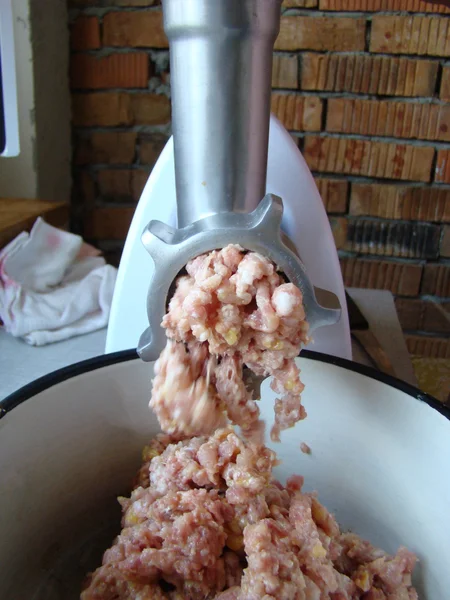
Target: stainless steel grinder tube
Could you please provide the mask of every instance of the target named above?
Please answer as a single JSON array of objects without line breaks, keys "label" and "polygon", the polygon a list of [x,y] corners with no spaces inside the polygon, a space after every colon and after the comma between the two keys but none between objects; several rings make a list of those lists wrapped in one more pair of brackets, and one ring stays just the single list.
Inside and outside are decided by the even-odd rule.
[{"label": "stainless steel grinder tube", "polygon": [[171,68],[172,120],[174,145],[178,222],[179,229],[211,214],[227,212],[252,212],[265,195],[270,109],[272,54],[280,23],[281,0],[163,0],[164,29],[169,40]]}]

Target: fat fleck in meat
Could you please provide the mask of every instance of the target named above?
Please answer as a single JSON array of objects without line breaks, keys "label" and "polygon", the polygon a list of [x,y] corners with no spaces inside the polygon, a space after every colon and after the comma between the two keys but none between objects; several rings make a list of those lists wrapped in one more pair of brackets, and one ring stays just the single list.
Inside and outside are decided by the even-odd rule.
[{"label": "fat fleck in meat", "polygon": [[345,600],[418,600],[410,577],[417,559],[403,547],[392,557],[353,534],[342,533],[335,519],[319,502],[315,495],[302,492],[303,478],[294,475],[284,487],[273,478],[272,470],[276,462],[275,454],[267,448],[239,438],[231,428],[217,430],[211,437],[197,437],[181,440],[161,434],[145,449],[136,487],[129,498],[119,498],[123,512],[121,533],[104,555],[102,565],[89,576],[81,600]]},{"label": "fat fleck in meat", "polygon": [[150,405],[157,415],[164,432],[188,435],[209,434],[224,423],[226,417],[250,436],[258,430],[259,410],[256,400],[244,384],[243,371],[244,365],[259,376],[273,376],[272,387],[279,396],[275,404],[275,423],[271,433],[272,440],[278,440],[281,431],[292,426],[306,416],[300,397],[303,387],[295,360],[304,344],[308,342],[308,330],[301,291],[290,283],[285,283],[270,260],[254,252],[245,253],[238,245],[230,245],[225,248],[198,257],[188,263],[186,276],[180,278],[162,323],[169,340],[157,363]]}]

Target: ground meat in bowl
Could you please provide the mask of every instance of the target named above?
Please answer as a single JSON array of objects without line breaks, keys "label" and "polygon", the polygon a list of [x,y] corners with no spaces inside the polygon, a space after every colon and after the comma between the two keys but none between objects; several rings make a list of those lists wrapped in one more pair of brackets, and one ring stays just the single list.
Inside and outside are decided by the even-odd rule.
[{"label": "ground meat in bowl", "polygon": [[142,600],[153,599],[188,600],[417,600],[417,594],[411,584],[411,575],[417,558],[403,547],[392,557],[353,534],[342,533],[335,519],[320,503],[315,495],[302,492],[302,477],[292,477],[284,487],[274,479],[272,471],[277,461],[271,450],[240,438],[231,428],[223,428],[208,437],[196,437],[178,441],[168,436],[158,436],[144,452],[144,463],[139,473],[136,487],[129,498],[120,498],[123,514],[122,531],[103,558],[103,563],[89,578],[80,600]]}]

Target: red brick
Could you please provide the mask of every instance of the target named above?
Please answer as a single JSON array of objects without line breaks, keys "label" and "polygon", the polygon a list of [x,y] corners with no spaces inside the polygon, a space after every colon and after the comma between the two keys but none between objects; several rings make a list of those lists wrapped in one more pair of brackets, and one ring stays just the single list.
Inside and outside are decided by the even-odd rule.
[{"label": "red brick", "polygon": [[395,304],[398,318],[403,329],[413,331],[421,330],[422,328],[424,309],[424,301],[419,299],[395,298]]},{"label": "red brick", "polygon": [[329,221],[336,247],[339,250],[345,248],[347,240],[348,225],[348,221],[343,217],[331,217]]},{"label": "red brick", "polygon": [[153,94],[142,94],[132,94],[130,97],[134,123],[139,124],[154,125],[165,124],[170,121],[171,106],[170,101],[166,96]]},{"label": "red brick", "polygon": [[98,57],[94,55],[76,54],[72,56],[70,76],[72,89],[95,89],[118,88],[146,88],[149,80],[149,59],[148,54],[141,52],[133,53],[118,53],[103,57]]},{"label": "red brick", "polygon": [[361,55],[321,54],[303,53],[302,57],[301,80],[301,90],[316,90],[397,96],[421,96],[428,97],[434,94],[438,69],[438,63],[431,60]]},{"label": "red brick", "polygon": [[98,172],[98,181],[100,194],[103,201],[122,202],[138,201],[149,175],[148,169],[106,169]]},{"label": "red brick", "polygon": [[74,175],[74,185],[73,189],[74,193],[74,204],[79,204],[85,206],[93,206],[97,195],[95,182],[91,173],[84,171],[77,171]]},{"label": "red brick", "polygon": [[144,188],[148,180],[150,174],[150,170],[145,168],[146,169],[142,169],[134,170],[132,178],[132,196],[134,201],[138,202],[140,198]]},{"label": "red brick", "polygon": [[283,0],[282,5],[282,7],[287,8],[312,8],[317,6],[318,2],[318,0]]},{"label": "red brick", "polygon": [[168,42],[163,29],[162,13],[159,9],[149,11],[115,11],[106,14],[103,20],[103,46],[129,47],[168,48]]},{"label": "red brick", "polygon": [[369,2],[366,0],[354,0],[350,2],[347,0],[320,0],[319,5],[320,10],[339,11],[368,11],[372,12],[381,11],[401,11],[416,12],[439,13],[450,13],[450,8],[441,4],[435,4],[422,0],[372,0]]},{"label": "red brick", "polygon": [[310,96],[304,97],[293,94],[288,94],[272,93],[271,109],[272,113],[281,121],[288,130],[301,131],[319,131],[321,127],[322,102],[319,98]]},{"label": "red brick", "polygon": [[401,325],[404,330],[415,331],[421,331],[441,333],[445,333],[450,332],[450,317],[449,313],[450,307],[450,303],[441,303],[419,299],[396,298],[395,302],[397,312]]},{"label": "red brick", "polygon": [[430,180],[434,152],[434,148],[422,146],[362,140],[313,136],[309,136],[305,139],[304,156],[311,169],[315,171],[338,173],[384,178],[422,181],[426,182]]},{"label": "red brick", "polygon": [[98,18],[95,16],[87,16],[83,15],[78,17],[73,23],[71,27],[71,48],[76,51],[93,50],[100,48],[101,44],[100,39],[100,26]]},{"label": "red brick", "polygon": [[425,303],[425,308],[422,325],[424,331],[440,333],[450,333],[450,303],[439,303],[431,301]]},{"label": "red brick", "polygon": [[130,201],[132,197],[131,184],[133,170],[117,169],[115,170],[102,170],[98,172],[98,178],[99,190],[102,200],[107,201],[125,202]]},{"label": "red brick", "polygon": [[440,255],[443,257],[450,258],[450,226],[446,224],[443,228],[441,243],[440,248]]},{"label": "red brick", "polygon": [[98,240],[125,240],[134,214],[135,207],[104,207],[100,208],[96,208],[87,214],[85,219],[84,228],[86,238]]},{"label": "red brick", "polygon": [[440,98],[445,101],[450,102],[450,65],[448,65],[443,67],[441,84],[440,89]]},{"label": "red brick", "polygon": [[404,258],[425,259],[437,259],[439,255],[440,227],[429,223],[386,221],[367,219],[350,219],[346,226],[346,234],[345,243],[338,247],[357,254]]},{"label": "red brick", "polygon": [[72,95],[72,118],[74,126],[108,126],[131,125],[133,120],[130,98],[129,94],[113,92],[115,93],[76,94]]},{"label": "red brick", "polygon": [[327,212],[333,214],[344,213],[346,212],[348,192],[349,183],[344,180],[321,178],[316,177],[315,181]]},{"label": "red brick", "polygon": [[401,185],[373,183],[352,183],[350,202],[350,214],[357,216],[364,216],[403,220],[413,220],[435,222],[450,222],[450,189],[435,187],[416,187]]},{"label": "red brick", "polygon": [[428,295],[433,295],[445,298],[450,297],[450,265],[440,264],[427,264],[424,269],[424,272],[421,289],[421,294]]},{"label": "red brick", "polygon": [[370,41],[370,51],[375,52],[399,54],[410,54],[444,56],[450,56],[450,21],[447,17],[429,16],[387,16],[375,15],[372,20],[372,25]]},{"label": "red brick", "polygon": [[405,338],[409,353],[414,356],[421,356],[433,358],[450,358],[450,338],[430,337],[415,335],[405,335]]},{"label": "red brick", "polygon": [[363,51],[365,44],[365,19],[340,17],[290,16],[282,16],[281,21],[280,32],[275,44],[275,50],[299,50],[308,49],[322,51]]},{"label": "red brick", "polygon": [[153,167],[160,155],[167,141],[167,137],[160,134],[150,134],[146,135],[143,135],[140,140],[140,163],[149,165]]},{"label": "red brick", "polygon": [[326,127],[327,131],[339,133],[357,134],[371,136],[385,136],[403,138],[450,141],[450,105],[435,104],[429,103],[400,102],[343,98],[329,98],[328,105]]},{"label": "red brick", "polygon": [[102,127],[141,124],[151,125],[164,124],[170,122],[170,101],[166,96],[149,93],[128,94],[123,92],[100,92],[96,93],[78,93],[72,95],[73,121],[74,126],[104,126]]},{"label": "red brick", "polygon": [[130,201],[137,202],[147,181],[150,171],[146,168],[126,170],[124,169],[106,170],[101,170],[98,174],[99,189],[103,200],[119,202],[128,202]]},{"label": "red brick", "polygon": [[417,296],[419,292],[422,270],[422,266],[417,264],[349,258],[342,258],[341,265],[345,287],[358,287],[370,289],[381,289],[390,290],[393,294],[405,296]]},{"label": "red brick", "polygon": [[450,183],[450,150],[439,150],[437,156],[437,161],[435,171],[435,181],[441,183]]},{"label": "red brick", "polygon": [[95,132],[88,136],[79,137],[76,142],[76,149],[74,161],[77,165],[88,164],[131,164],[134,159],[137,134],[134,132],[124,132],[107,131],[103,132]]},{"label": "red brick", "polygon": [[272,80],[272,88],[296,89],[298,86],[298,61],[297,56],[276,55],[276,53],[273,57]]}]

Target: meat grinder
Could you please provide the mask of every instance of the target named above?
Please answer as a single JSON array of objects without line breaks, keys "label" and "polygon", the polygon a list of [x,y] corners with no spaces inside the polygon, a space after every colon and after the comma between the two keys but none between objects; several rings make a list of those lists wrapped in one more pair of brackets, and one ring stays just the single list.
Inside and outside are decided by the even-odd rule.
[{"label": "meat grinder", "polygon": [[312,176],[294,140],[270,111],[272,52],[280,28],[281,0],[163,0],[164,29],[169,40],[171,72],[172,135],[151,174],[140,199],[129,231],[119,269],[108,330],[106,352],[135,347],[144,361],[155,360],[165,344],[165,334],[160,325],[174,281],[189,260],[202,253],[234,243],[269,257],[292,283],[301,289],[312,338],[311,349],[351,359],[351,345],[344,290],[337,254],[326,213]]}]

